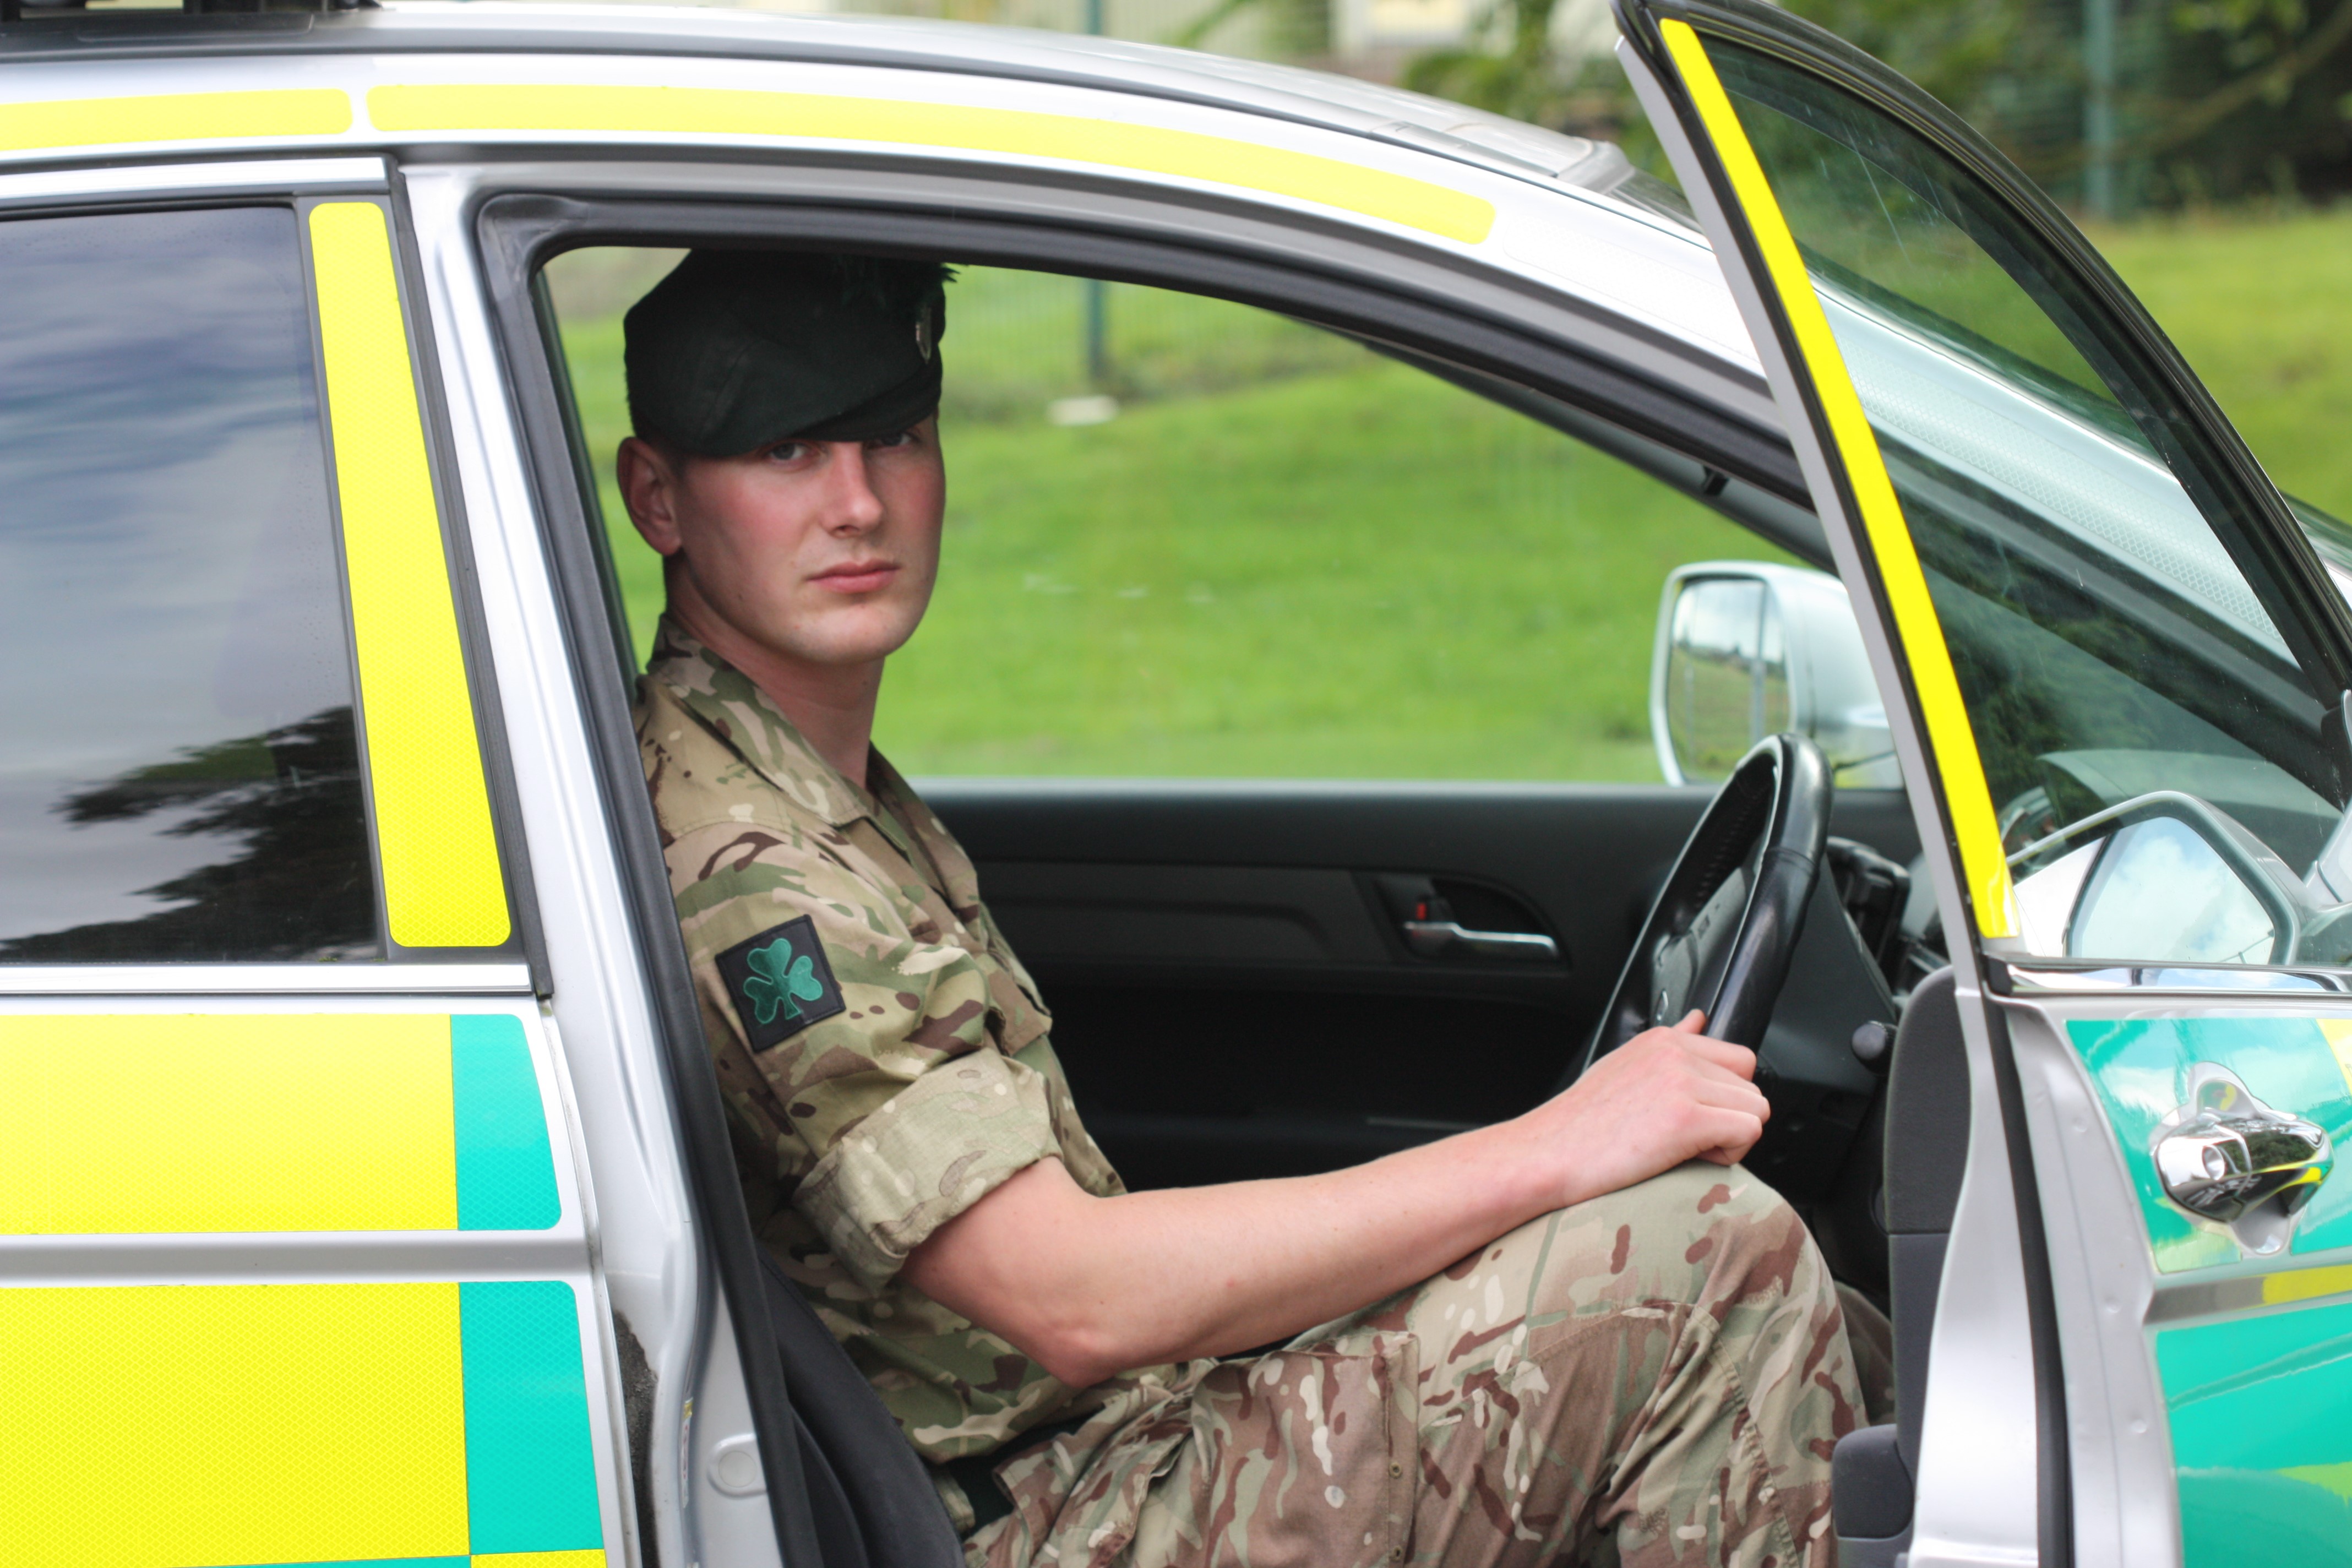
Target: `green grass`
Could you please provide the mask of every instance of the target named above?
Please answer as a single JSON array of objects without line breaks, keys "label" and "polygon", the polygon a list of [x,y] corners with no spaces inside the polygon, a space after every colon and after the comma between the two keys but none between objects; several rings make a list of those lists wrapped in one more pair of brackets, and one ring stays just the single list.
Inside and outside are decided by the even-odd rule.
[{"label": "green grass", "polygon": [[[1044,418],[1046,402],[1086,391],[1079,285],[1059,278],[973,271],[951,293],[944,435],[950,489],[941,585],[925,625],[889,670],[877,740],[901,766],[915,773],[1174,776],[1655,779],[1646,719],[1647,671],[1658,593],[1673,565],[1711,557],[1784,558],[1759,541],[1631,468],[1423,374],[1265,312],[1156,290],[1110,289],[1114,388],[1129,401],[1109,424],[1059,428]],[[627,426],[619,374],[625,263],[588,258],[574,278],[555,273],[565,340],[590,447],[604,470]],[[607,478],[604,500],[633,631],[644,649],[661,598],[656,562],[630,529]]]},{"label": "green grass", "polygon": [[2352,516],[2352,210],[2320,213],[2213,215],[2096,230],[2091,237],[2172,338],[2280,487],[2340,516]]},{"label": "green grass", "polygon": [[[1113,285],[1108,291],[1111,380],[1127,407],[1111,424],[1061,429],[1043,417],[1047,402],[1087,391],[1081,284],[1066,278],[974,269],[951,292],[944,437],[951,480],[942,586],[927,624],[890,669],[879,739],[905,768],[932,773],[1654,779],[1645,721],[1646,672],[1659,584],[1675,563],[1706,557],[1778,558],[1762,542],[1621,465],[1452,388],[1280,317],[1179,294]],[[2352,508],[2352,213],[2203,218],[2102,230],[2094,237],[2179,343],[2281,485],[2334,511]],[[645,648],[662,594],[656,561],[630,531],[608,480],[612,452],[625,431],[619,314],[676,253],[604,251],[562,258],[551,269],[634,633]]]},{"label": "green grass", "polygon": [[1745,536],[1643,477],[1410,369],[1381,363],[1143,407],[1105,426],[950,429],[950,500],[942,586],[930,620],[892,669],[882,739],[913,768],[942,772],[1563,778],[1654,778],[1646,725],[1646,672],[1659,584],[1680,560],[1743,552]]}]

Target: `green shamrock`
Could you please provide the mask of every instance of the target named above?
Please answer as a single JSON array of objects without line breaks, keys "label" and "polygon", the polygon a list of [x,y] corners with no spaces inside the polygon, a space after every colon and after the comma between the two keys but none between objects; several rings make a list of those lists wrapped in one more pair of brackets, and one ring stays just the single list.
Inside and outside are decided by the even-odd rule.
[{"label": "green shamrock", "polygon": [[763,1026],[774,1022],[781,1005],[792,1019],[803,1016],[796,999],[815,1000],[824,996],[824,985],[814,977],[813,958],[807,954],[794,958],[790,940],[782,937],[766,947],[751,950],[745,962],[753,973],[743,983],[744,994],[755,1010],[758,1023]]}]

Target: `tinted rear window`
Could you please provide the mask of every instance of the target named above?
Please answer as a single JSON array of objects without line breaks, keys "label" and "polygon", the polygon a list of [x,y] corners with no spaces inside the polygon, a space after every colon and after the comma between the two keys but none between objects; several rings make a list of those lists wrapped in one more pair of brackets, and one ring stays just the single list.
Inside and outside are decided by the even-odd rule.
[{"label": "tinted rear window", "polygon": [[37,218],[0,226],[0,962],[30,963],[329,959],[381,957],[341,583],[299,232],[289,208],[258,208]]}]

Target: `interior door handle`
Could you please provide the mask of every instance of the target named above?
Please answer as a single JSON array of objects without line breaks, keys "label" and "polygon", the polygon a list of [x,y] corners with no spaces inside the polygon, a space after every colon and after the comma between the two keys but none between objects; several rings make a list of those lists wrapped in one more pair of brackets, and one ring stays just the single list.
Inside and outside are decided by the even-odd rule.
[{"label": "interior door handle", "polygon": [[1401,923],[1407,946],[1418,955],[1432,957],[1460,952],[1486,957],[1522,962],[1558,963],[1559,956],[1558,945],[1552,937],[1537,933],[1470,930],[1455,921],[1409,920]]}]

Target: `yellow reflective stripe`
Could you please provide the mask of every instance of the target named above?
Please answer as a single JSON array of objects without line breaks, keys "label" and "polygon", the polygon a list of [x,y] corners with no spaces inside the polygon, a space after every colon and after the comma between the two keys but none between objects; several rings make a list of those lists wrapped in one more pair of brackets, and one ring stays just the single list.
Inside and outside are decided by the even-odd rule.
[{"label": "yellow reflective stripe", "polygon": [[1058,114],[813,94],[687,88],[510,84],[507,85],[396,85],[371,88],[366,103],[374,127],[390,132],[499,131],[772,136],[900,143],[1052,158],[1193,178],[1315,202],[1475,244],[1492,228],[1496,209],[1486,200],[1438,184],[1336,160],[1190,132]]},{"label": "yellow reflective stripe", "polygon": [[0,1235],[456,1229],[458,1221],[449,1020],[443,1015],[0,1016]]},{"label": "yellow reflective stripe", "polygon": [[1826,415],[1838,458],[1847,473],[1918,700],[1952,820],[1979,934],[1988,938],[2011,937],[2017,928],[2012,889],[1995,813],[1969,718],[1914,544],[1877,442],[1790,231],[1739,121],[1695,31],[1685,23],[1666,18],[1660,30],[1737,195]]},{"label": "yellow reflective stripe", "polygon": [[2324,1038],[2327,1043],[2347,1084],[2347,1091],[2352,1091],[2352,1019],[2332,1018],[2318,1020],[2318,1026]]},{"label": "yellow reflective stripe", "polygon": [[2263,1304],[2278,1304],[2352,1292],[2352,1265],[2334,1265],[2324,1267],[2287,1270],[2264,1276],[2262,1281]]},{"label": "yellow reflective stripe", "polygon": [[0,1288],[0,1568],[184,1568],[190,1564],[306,1563],[465,1556],[469,1542],[459,1288],[456,1283]]},{"label": "yellow reflective stripe", "polygon": [[510,934],[509,912],[384,213],[373,202],[338,202],[315,206],[310,221],[328,400],[378,843],[390,934],[401,945],[425,948],[497,946]]},{"label": "yellow reflective stripe", "polygon": [[133,144],[157,142],[342,134],[351,129],[353,119],[350,95],[338,88],[107,98],[0,104],[0,150],[30,150],[84,145]]}]

